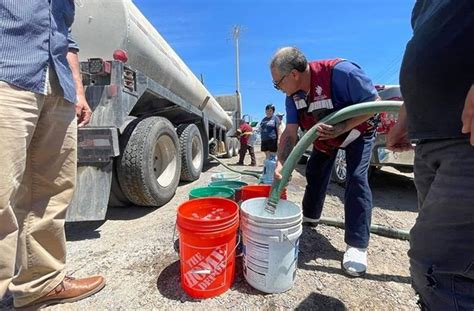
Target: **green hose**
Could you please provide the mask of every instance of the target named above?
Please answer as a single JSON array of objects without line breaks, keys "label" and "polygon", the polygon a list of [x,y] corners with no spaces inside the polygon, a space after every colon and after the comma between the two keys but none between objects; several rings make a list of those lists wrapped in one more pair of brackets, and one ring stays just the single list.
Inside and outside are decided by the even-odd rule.
[{"label": "green hose", "polygon": [[[285,162],[281,171],[282,179],[274,181],[270,194],[266,209],[271,212],[276,206],[279,200],[281,192],[287,185],[292,172],[295,168],[298,161],[306,150],[318,136],[315,125],[313,126],[299,141]],[[401,101],[377,101],[358,104],[350,106],[335,112],[322,119],[321,123],[333,125],[348,119],[367,114],[389,111],[393,111],[398,112],[402,103]],[[370,232],[387,237],[405,240],[409,240],[409,231],[384,226],[380,225],[372,224],[370,228]],[[344,229],[345,225],[344,221],[335,218],[321,217],[319,223]],[[209,156],[222,164],[228,169],[232,171],[260,178],[260,174],[256,172],[239,172],[229,167],[215,157],[211,155]]]},{"label": "green hose", "polygon": [[[286,160],[282,168],[281,173],[282,177],[281,180],[275,180],[272,187],[266,209],[271,212],[277,205],[281,194],[283,190],[287,185],[292,172],[295,168],[298,161],[304,153],[307,148],[311,145],[318,136],[316,126],[313,126],[299,141],[294,148]],[[333,125],[348,119],[363,115],[388,111],[394,111],[398,112],[403,102],[399,101],[372,101],[374,102],[369,102],[352,105],[335,112],[327,116],[319,122],[322,123]]]},{"label": "green hose", "polygon": [[[397,229],[375,224],[371,224],[370,228],[370,232],[379,235],[387,237],[392,238],[403,240],[409,240],[409,231],[405,230]],[[345,224],[344,220],[340,220],[335,218],[321,217],[319,221],[320,224],[336,227],[340,228],[345,229]]]},{"label": "green hose", "polygon": [[256,178],[259,179],[261,178],[261,173],[256,172],[254,171],[250,171],[246,170],[240,171],[233,169],[220,160],[215,156],[211,154],[209,154],[209,157],[215,160],[221,164],[226,168],[231,171],[244,175],[248,175]]}]

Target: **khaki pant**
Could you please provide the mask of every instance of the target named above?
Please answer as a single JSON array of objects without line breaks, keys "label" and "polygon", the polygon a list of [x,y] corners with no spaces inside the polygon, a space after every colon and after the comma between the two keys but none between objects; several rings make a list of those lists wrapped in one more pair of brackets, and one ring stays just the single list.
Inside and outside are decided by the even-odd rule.
[{"label": "khaki pant", "polygon": [[77,139],[77,128],[74,105],[64,100],[55,74],[51,74],[48,95],[37,94],[17,88],[0,80],[0,299],[4,296],[8,287],[14,298],[16,307],[30,303],[56,287],[63,279],[66,253],[64,225],[66,209],[72,198],[76,179]]}]

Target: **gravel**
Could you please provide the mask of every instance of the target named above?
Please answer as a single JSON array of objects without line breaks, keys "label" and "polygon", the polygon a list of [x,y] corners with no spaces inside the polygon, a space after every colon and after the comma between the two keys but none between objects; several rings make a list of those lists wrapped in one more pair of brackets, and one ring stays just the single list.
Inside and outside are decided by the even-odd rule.
[{"label": "gravel", "polygon": [[[289,309],[308,310],[418,310],[415,294],[410,285],[408,254],[409,242],[372,235],[369,248],[369,268],[364,278],[351,278],[341,273],[340,264],[345,248],[344,230],[322,225],[315,228],[305,226],[300,241],[300,250],[296,282],[292,290],[279,294],[265,294],[249,286],[243,277],[241,258],[237,259],[236,279],[231,289],[216,298],[200,300],[189,298],[181,288],[179,274],[179,257],[174,249],[176,210],[180,203],[186,200],[190,189],[209,184],[212,173],[225,171],[224,167],[213,161],[205,170],[198,181],[180,185],[173,200],[161,208],[147,208],[131,206],[126,208],[110,208],[107,213],[107,221],[71,224],[67,224],[68,273],[77,278],[99,273],[106,277],[107,286],[94,296],[76,303],[50,307],[46,310],[200,310],[206,309],[285,310]],[[409,229],[414,223],[416,216],[416,191],[413,184],[412,175],[383,170],[374,174],[371,179],[371,183],[374,199],[373,223],[405,229]],[[323,216],[343,218],[343,187],[330,183]],[[304,191],[304,165],[298,165],[288,189],[288,199],[300,204]],[[1,310],[11,310],[11,300],[7,297],[0,305]],[[255,167],[238,167],[239,169],[262,170],[261,166]],[[256,182],[254,177],[245,176],[243,181]],[[257,152],[257,158],[261,164],[264,156]],[[237,162],[234,158],[222,160],[227,163]]]}]

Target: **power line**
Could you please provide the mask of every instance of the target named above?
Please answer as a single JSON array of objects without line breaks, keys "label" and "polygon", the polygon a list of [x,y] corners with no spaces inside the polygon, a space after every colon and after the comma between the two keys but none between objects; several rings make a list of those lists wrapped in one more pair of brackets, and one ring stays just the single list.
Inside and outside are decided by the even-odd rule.
[{"label": "power line", "polygon": [[387,71],[385,73],[381,79],[382,80],[388,81],[389,80],[393,77],[398,75],[399,70],[399,66],[394,66],[394,67]]},{"label": "power line", "polygon": [[386,67],[386,68],[382,70],[377,74],[373,77],[375,81],[380,81],[388,77],[391,77],[395,72],[399,70],[400,67],[403,54],[403,50],[401,53],[392,59]]}]

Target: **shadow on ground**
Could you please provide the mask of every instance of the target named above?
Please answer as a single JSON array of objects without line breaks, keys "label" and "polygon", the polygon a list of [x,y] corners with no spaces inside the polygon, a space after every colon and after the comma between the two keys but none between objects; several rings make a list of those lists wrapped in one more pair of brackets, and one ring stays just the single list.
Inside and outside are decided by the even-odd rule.
[{"label": "shadow on ground", "polygon": [[303,232],[300,238],[299,251],[299,268],[305,268],[306,264],[314,260],[319,258],[327,260],[341,260],[344,253],[335,248],[327,238],[318,232],[314,228],[304,225],[303,228]]},{"label": "shadow on ground", "polygon": [[154,207],[147,207],[130,205],[126,207],[108,207],[106,215],[106,219],[101,221],[70,222],[66,223],[65,228],[67,241],[76,241],[100,238],[100,227],[108,220],[131,220],[143,217],[153,212],[158,208]]},{"label": "shadow on ground", "polygon": [[65,228],[66,238],[67,241],[78,241],[85,240],[96,239],[100,238],[100,228],[106,221],[89,221],[87,222],[70,222],[65,224]]},{"label": "shadow on ground", "polygon": [[202,170],[202,172],[207,172],[207,171],[220,165],[220,163],[215,160],[211,160],[205,163],[204,164]]},{"label": "shadow on ground", "polygon": [[323,310],[342,311],[347,309],[343,302],[333,297],[328,296],[313,292],[298,305],[295,309],[299,311],[308,310]]},{"label": "shadow on ground", "polygon": [[156,285],[161,295],[169,299],[182,302],[190,301],[191,302],[195,302],[199,301],[188,296],[184,291],[181,286],[180,281],[180,261],[178,260],[172,263],[166,267],[160,272]]},{"label": "shadow on ground", "polygon": [[141,218],[153,212],[159,208],[159,207],[138,206],[131,205],[124,207],[110,207],[107,209],[106,220],[131,220]]}]

